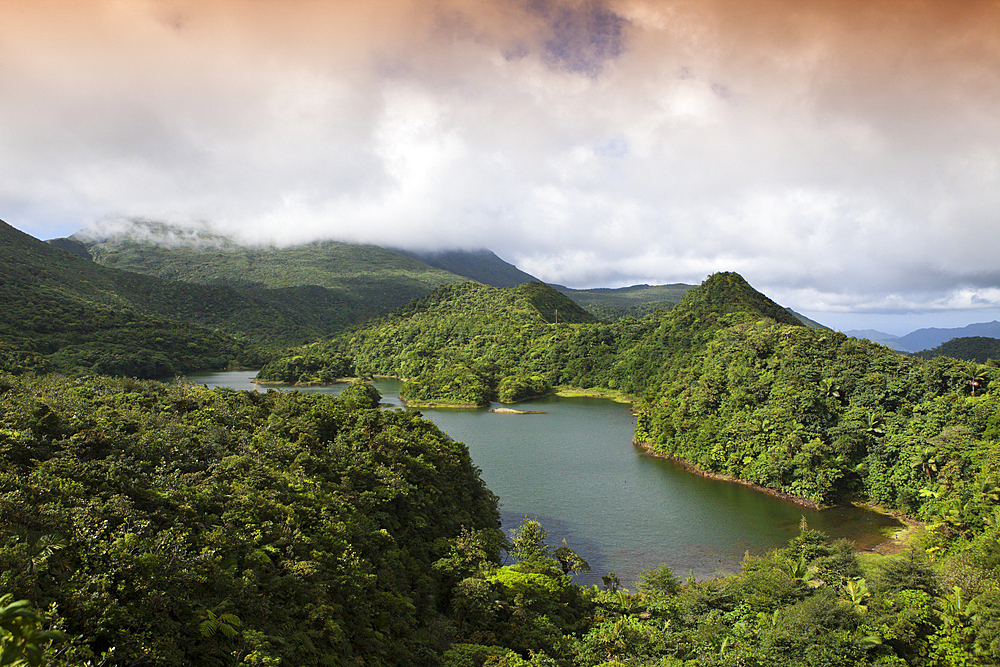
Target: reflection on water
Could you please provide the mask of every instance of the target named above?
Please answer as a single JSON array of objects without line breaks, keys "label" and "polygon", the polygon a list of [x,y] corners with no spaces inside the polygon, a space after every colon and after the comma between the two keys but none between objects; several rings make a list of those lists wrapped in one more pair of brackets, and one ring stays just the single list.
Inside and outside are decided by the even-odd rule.
[{"label": "reflection on water", "polygon": [[[884,541],[886,531],[900,526],[894,519],[855,507],[841,507],[820,511],[806,508],[742,485],[693,475],[671,461],[648,456],[632,444],[635,422],[626,406],[601,399],[549,397],[515,406],[521,410],[541,410],[544,414],[514,415],[475,410],[420,410],[455,439],[466,444],[487,485],[500,497],[504,529],[515,528],[525,516],[539,519],[548,531],[551,545],[559,546],[563,539],[592,565],[592,573],[576,577],[580,583],[601,585],[601,576],[612,571],[629,587],[640,570],[667,563],[681,579],[691,573],[700,578],[737,570],[745,552],[759,554],[781,546],[798,533],[801,518],[805,517],[810,527],[853,540],[864,550]],[[253,371],[230,371],[188,375],[189,382],[254,390]],[[401,407],[398,380],[378,380],[377,385],[386,407]],[[339,393],[345,385],[297,389],[308,392]]]}]

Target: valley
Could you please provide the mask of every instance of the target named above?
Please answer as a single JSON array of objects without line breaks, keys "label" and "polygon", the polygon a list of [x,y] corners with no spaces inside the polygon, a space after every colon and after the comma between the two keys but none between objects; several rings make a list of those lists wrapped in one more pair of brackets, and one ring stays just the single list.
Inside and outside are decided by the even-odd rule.
[{"label": "valley", "polygon": [[[32,601],[36,622],[63,640],[45,649],[55,664],[206,664],[580,665],[785,664],[793,665],[994,664],[1000,657],[1000,546],[1000,373],[995,362],[905,356],[876,343],[809,325],[732,273],[715,273],[698,286],[636,287],[582,305],[583,295],[530,280],[502,287],[485,284],[392,251],[364,247],[350,262],[332,259],[345,248],[325,243],[281,252],[238,250],[219,243],[177,250],[154,244],[82,245],[99,263],[0,225],[5,263],[0,324],[0,530],[1,590]],[[871,558],[800,506],[755,510],[754,490],[684,474],[701,506],[669,495],[664,461],[638,455],[629,439],[654,454],[826,508],[864,502],[923,526],[900,556]],[[233,367],[260,367],[259,379],[290,385],[281,391],[248,392],[142,379]],[[659,529],[689,514],[691,531],[729,544],[719,577],[707,564],[718,552]],[[482,443],[485,434],[555,422],[564,410],[569,417],[555,429],[506,437],[523,447]],[[631,400],[632,414],[619,405],[552,397],[565,390],[614,392]],[[760,533],[780,523],[780,536],[753,547],[719,526]],[[318,386],[342,377],[403,380],[353,383],[335,397]],[[505,468],[540,495],[523,497],[493,472]],[[553,414],[502,415],[483,410],[495,402]],[[707,555],[698,567],[658,544]],[[625,434],[602,435],[598,423],[623,421]],[[712,494],[734,496],[727,509],[709,509]],[[494,276],[518,275],[482,255]],[[592,424],[572,410],[608,410]],[[604,489],[613,502],[575,492]],[[649,474],[652,483],[638,491],[635,476]],[[951,344],[990,352],[972,339]],[[617,472],[612,462],[643,466]],[[665,556],[632,558],[628,550]]]}]

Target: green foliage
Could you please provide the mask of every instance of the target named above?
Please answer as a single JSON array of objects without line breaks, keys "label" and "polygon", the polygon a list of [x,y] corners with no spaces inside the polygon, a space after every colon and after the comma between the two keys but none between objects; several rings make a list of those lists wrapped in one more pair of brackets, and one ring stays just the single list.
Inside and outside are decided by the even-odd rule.
[{"label": "green foliage", "polygon": [[640,572],[637,583],[639,592],[650,595],[658,594],[664,594],[671,595],[675,593],[679,590],[681,583],[679,579],[675,576],[672,569],[664,563],[658,567]]},{"label": "green foliage", "polygon": [[329,384],[354,375],[353,363],[345,350],[332,345],[323,346],[320,351],[315,344],[299,349],[297,354],[286,356],[273,360],[259,372],[257,378],[263,382],[272,382],[302,385],[316,385]]},{"label": "green foliage", "polygon": [[36,666],[44,664],[46,648],[56,642],[64,641],[64,635],[60,631],[43,629],[43,617],[34,610],[28,600],[12,601],[12,595],[8,593],[0,596],[0,666],[10,665],[14,666],[27,665]]},{"label": "green foliage", "polygon": [[612,324],[555,322],[555,309],[570,313],[557,291],[535,282],[504,290],[474,284],[448,285],[365,328],[326,343],[312,345],[267,366],[260,377],[291,382],[328,378],[352,363],[357,374],[407,377],[400,396],[415,404],[483,406],[494,400],[511,402],[541,395],[555,386],[611,388],[637,399],[637,440],[654,451],[685,460],[703,470],[738,478],[822,505],[861,495],[890,508],[913,513],[951,530],[979,529],[990,514],[988,498],[1000,485],[998,470],[975,472],[994,456],[973,456],[1000,434],[997,405],[988,392],[994,369],[942,357],[926,363],[900,355],[887,348],[827,330],[802,327],[794,315],[752,289],[737,274],[717,274],[686,294],[676,307],[639,320],[624,318]]},{"label": "green foliage", "polygon": [[373,246],[347,244],[328,241],[285,247],[241,246],[220,237],[179,240],[177,230],[151,221],[133,220],[133,233],[87,242],[88,250],[96,262],[104,266],[174,281],[249,290],[283,290],[313,285],[313,293],[329,292],[337,295],[353,310],[343,325],[387,312],[429,292],[440,285],[463,280],[459,276],[444,270],[434,268],[407,253]]},{"label": "green foliage", "polygon": [[[832,332],[807,328],[734,274],[716,274],[670,310],[599,324],[542,284],[500,290],[475,284],[447,285],[364,328],[300,349],[270,365],[260,377],[299,384],[378,374],[408,378],[402,393],[406,400],[473,405],[532,397],[560,385],[616,389],[636,400],[638,442],[702,468],[821,503],[860,497],[925,521],[918,547],[866,567],[847,542],[832,542],[806,525],[784,550],[746,558],[740,574],[681,586],[667,565],[643,574],[633,595],[609,572],[606,591],[580,588],[569,576],[589,566],[566,545],[552,550],[540,522],[526,520],[506,548],[517,562],[501,568],[496,498],[484,488],[466,450],[413,413],[376,411],[379,398],[370,385],[354,384],[339,397],[239,393],[102,378],[87,380],[0,376],[0,587],[52,609],[51,624],[77,638],[64,653],[107,663],[204,664],[491,664],[788,665],[997,664],[1000,659],[1000,409],[995,368],[941,356],[926,362]],[[80,320],[79,338],[46,339],[41,318],[0,328],[0,359],[19,372],[56,366],[143,374],[182,366],[215,350],[166,331],[165,323],[108,304],[99,317],[108,335],[69,307],[52,321]]]},{"label": "green foliage", "polygon": [[339,398],[348,408],[353,410],[362,409],[377,409],[381,400],[381,395],[375,386],[366,382],[354,382],[341,392]]},{"label": "green foliage", "polygon": [[1000,339],[976,336],[954,338],[932,349],[918,352],[913,355],[917,358],[924,359],[931,359],[941,356],[945,356],[960,360],[973,361],[979,364],[985,364],[991,359],[1000,359]]},{"label": "green foliage", "polygon": [[297,393],[212,391],[194,386],[102,378],[82,380],[4,377],[0,430],[0,586],[45,607],[57,605],[60,630],[76,637],[77,655],[89,653],[108,664],[352,664],[358,662],[418,665],[423,634],[440,623],[455,582],[431,566],[449,554],[451,541],[470,530],[495,536],[481,541],[480,560],[497,564],[501,537],[495,497],[485,488],[464,447],[415,414],[370,409],[376,398],[360,384],[345,398]]},{"label": "green foliage", "polygon": [[545,395],[551,392],[552,388],[542,375],[532,375],[518,374],[503,377],[497,389],[497,399],[503,403],[513,403]]},{"label": "green foliage", "polygon": [[324,358],[333,366],[349,350],[358,375],[389,375],[407,378],[402,397],[411,402],[485,406],[492,400],[516,401],[544,394],[551,388],[550,376],[558,359],[547,355],[546,347],[571,339],[579,327],[572,322],[593,322],[593,318],[561,294],[537,282],[506,289],[466,283],[444,286],[370,326],[331,342],[311,346],[263,368],[261,378],[291,382],[298,381],[299,366],[291,361],[297,357],[316,360],[315,368],[324,368]]},{"label": "green foliage", "polygon": [[626,317],[641,318],[657,310],[668,310],[680,302],[684,294],[694,286],[679,283],[677,284],[652,286],[648,285],[638,285],[622,288],[603,288],[576,290],[557,285],[552,286],[557,290],[568,297],[604,322],[611,322]]}]

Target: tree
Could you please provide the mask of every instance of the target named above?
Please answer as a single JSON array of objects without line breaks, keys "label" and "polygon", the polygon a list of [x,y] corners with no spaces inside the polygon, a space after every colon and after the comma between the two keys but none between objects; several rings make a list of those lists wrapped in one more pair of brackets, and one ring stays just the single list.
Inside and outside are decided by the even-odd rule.
[{"label": "tree", "polygon": [[45,649],[54,642],[64,641],[65,637],[60,631],[42,629],[43,619],[32,607],[28,600],[11,601],[13,596],[9,593],[0,596],[0,665],[31,665],[32,667],[43,664]]},{"label": "tree", "polygon": [[554,557],[558,560],[564,574],[582,573],[586,573],[590,572],[590,567],[588,562],[569,548],[565,539],[563,539],[562,545],[553,552]]}]

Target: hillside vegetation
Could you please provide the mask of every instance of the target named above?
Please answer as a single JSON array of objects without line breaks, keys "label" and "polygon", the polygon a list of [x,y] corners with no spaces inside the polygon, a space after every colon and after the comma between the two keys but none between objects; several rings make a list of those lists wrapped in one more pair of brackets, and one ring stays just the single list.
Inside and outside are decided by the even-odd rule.
[{"label": "hillside vegetation", "polygon": [[971,336],[967,337],[954,338],[934,348],[916,353],[914,356],[921,359],[932,359],[939,356],[945,356],[984,364],[993,360],[990,365],[995,365],[1000,359],[1000,339],[980,336]]},{"label": "hillside vegetation", "polygon": [[379,397],[362,386],[340,396],[214,391],[187,385],[112,379],[15,378],[0,375],[0,590],[30,598],[71,641],[60,649],[57,665],[422,665],[446,639],[426,636],[444,622],[457,568],[433,570],[463,534],[477,536],[481,560],[496,563],[502,538],[495,496],[485,488],[465,448],[416,415],[376,409]]},{"label": "hillside vegetation", "polygon": [[375,246],[355,245],[329,241],[284,247],[239,245],[222,237],[186,234],[161,223],[146,221],[134,221],[128,231],[98,239],[80,238],[95,261],[104,266],[175,281],[208,285],[221,285],[241,290],[282,289],[310,286],[331,289],[356,310],[352,322],[391,310],[431,291],[441,285],[464,280],[453,273],[432,267],[412,255]]},{"label": "hillside vegetation", "polygon": [[589,567],[566,543],[554,549],[538,521],[526,520],[504,545],[510,559],[501,561],[495,497],[484,488],[466,450],[413,412],[375,410],[379,395],[365,384],[354,384],[340,397],[273,392],[258,394],[124,380],[0,377],[0,562],[0,588],[36,602],[40,627],[63,631],[70,639],[49,649],[54,664],[409,665],[540,667],[655,666],[948,666],[997,664],[1000,656],[1000,401],[995,369],[942,357],[929,362],[903,357],[879,345],[797,325],[794,317],[733,274],[717,274],[687,294],[674,310],[608,325],[567,309],[565,298],[540,283],[502,290],[473,284],[447,286],[363,330],[306,350],[315,358],[368,369],[409,369],[433,395],[462,397],[468,377],[441,372],[465,361],[474,380],[499,393],[506,379],[532,373],[549,385],[567,377],[592,387],[622,387],[637,400],[639,440],[652,450],[814,501],[862,497],[927,522],[910,549],[895,557],[862,560],[846,541],[832,543],[806,525],[784,550],[746,556],[739,574],[682,584],[666,565],[642,574],[634,592],[624,591],[610,572],[603,589],[578,587],[570,576]]},{"label": "hillside vegetation", "polygon": [[171,281],[101,266],[80,255],[37,240],[0,221],[0,259],[6,268],[0,280],[0,297],[5,305],[0,317],[0,367],[12,371],[28,369],[57,371],[65,374],[104,373],[153,378],[191,370],[223,367],[234,362],[258,366],[270,352],[261,348],[301,344],[347,329],[350,325],[369,317],[372,309],[340,291],[310,284],[257,290]]},{"label": "hillside vegetation", "polygon": [[668,285],[637,285],[620,288],[573,289],[559,285],[551,285],[554,289],[567,296],[593,314],[601,321],[610,322],[626,317],[642,318],[657,310],[668,310],[680,302],[684,294],[694,286],[679,283]]},{"label": "hillside vegetation", "polygon": [[537,282],[538,279],[522,271],[515,266],[499,258],[491,251],[485,249],[473,251],[457,251],[411,252],[411,254],[429,265],[481,283],[498,287],[511,287],[530,282]]},{"label": "hillside vegetation", "polygon": [[594,322],[594,317],[556,291],[538,282],[507,289],[494,288],[472,282],[445,286],[361,330],[326,343],[310,345],[265,366],[259,375],[261,380],[296,383],[310,383],[354,373],[364,375],[392,375],[411,379],[404,387],[407,400],[445,404],[484,405],[496,397],[509,402],[547,393],[551,387],[519,358],[530,354],[528,347],[538,338],[560,337],[560,331],[569,331],[571,323]]},{"label": "hillside vegetation", "polygon": [[99,373],[157,377],[178,371],[224,367],[240,356],[239,346],[232,338],[207,328],[166,318],[165,314],[191,313],[214,301],[225,302],[222,298],[212,299],[211,291],[195,286],[174,285],[146,277],[104,269],[81,257],[40,242],[0,222],[0,259],[5,267],[0,280],[0,369],[17,372],[54,370],[66,374]]},{"label": "hillside vegetation", "polygon": [[[571,575],[589,567],[568,545],[552,548],[540,523],[529,519],[502,544],[495,496],[484,487],[466,451],[414,412],[377,410],[378,392],[358,382],[337,398],[293,392],[258,394],[108,378],[0,377],[0,592],[33,601],[26,607],[0,607],[0,620],[22,613],[20,624],[0,623],[0,650],[40,643],[56,665],[441,665],[446,667],[735,666],[996,665],[1000,655],[1000,370],[943,356],[926,362],[830,331],[810,329],[733,273],[713,275],[671,310],[601,324],[558,292],[537,282],[503,290],[472,283],[447,285],[361,329],[296,350],[261,374],[310,382],[350,373],[403,375],[407,400],[480,404],[532,396],[558,385],[614,389],[635,399],[638,441],[651,451],[817,503],[861,498],[926,523],[904,554],[875,561],[858,558],[849,542],[832,543],[805,525],[784,550],[747,556],[739,574],[683,585],[666,566],[644,573],[631,593],[608,572],[603,590],[574,585]],[[65,632],[66,640],[52,646],[29,629]]]},{"label": "hillside vegetation", "polygon": [[[974,453],[987,444],[994,403],[982,393],[997,371],[948,358],[925,362],[904,357],[884,347],[830,331],[806,328],[789,312],[749,287],[737,274],[717,274],[686,295],[674,310],[608,324],[562,321],[558,326],[531,307],[523,291],[528,287],[552,300],[559,295],[539,283],[505,290],[472,284],[447,287],[370,327],[328,343],[309,346],[264,368],[261,378],[304,382],[322,374],[325,362],[341,373],[396,375],[408,379],[401,394],[407,401],[483,405],[494,399],[509,403],[559,385],[619,390],[637,400],[638,420],[637,439],[652,451],[685,460],[703,470],[744,480],[819,504],[860,496],[925,519],[961,506],[962,522],[983,523],[987,497],[954,496],[955,483],[938,492],[935,474],[912,463],[930,457],[943,469],[947,460],[961,469],[960,478],[978,479],[983,460]],[[980,482],[992,485],[991,471],[983,470]]]}]

